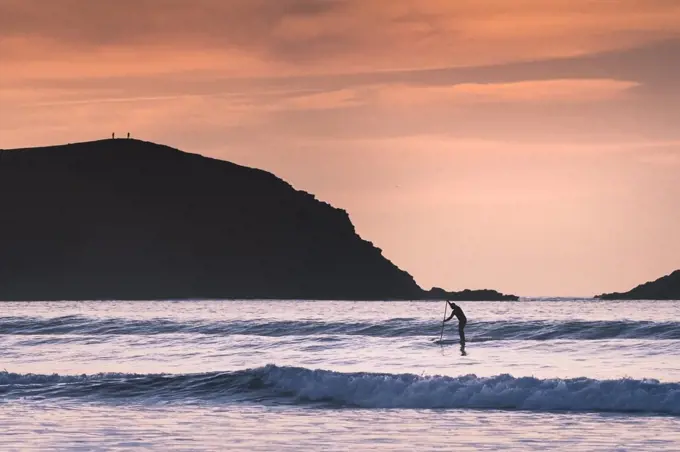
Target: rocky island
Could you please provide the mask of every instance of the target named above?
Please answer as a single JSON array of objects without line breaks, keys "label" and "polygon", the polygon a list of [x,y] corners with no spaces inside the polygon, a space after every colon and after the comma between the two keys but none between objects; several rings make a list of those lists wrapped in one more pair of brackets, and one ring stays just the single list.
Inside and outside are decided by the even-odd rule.
[{"label": "rocky island", "polygon": [[144,141],[129,139],[109,139],[58,146],[0,151],[0,300],[181,299],[296,299],[413,300],[417,299],[516,300],[516,296],[487,291],[448,292],[442,289],[422,290],[411,276],[384,257],[380,249],[357,235],[347,213],[297,189],[270,173]]},{"label": "rocky island", "polygon": [[680,270],[676,270],[670,274],[662,277],[656,280],[639,285],[627,292],[621,293],[609,293],[598,295],[594,298],[609,300],[680,300]]}]

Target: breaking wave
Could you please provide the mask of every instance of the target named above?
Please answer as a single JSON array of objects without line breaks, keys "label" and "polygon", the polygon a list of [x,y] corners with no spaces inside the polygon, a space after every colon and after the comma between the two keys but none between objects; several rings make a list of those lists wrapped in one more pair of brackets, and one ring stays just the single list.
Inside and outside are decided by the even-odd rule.
[{"label": "breaking wave", "polygon": [[[209,322],[205,321],[176,321],[164,319],[137,320],[112,318],[94,318],[83,316],[63,316],[52,318],[22,317],[0,317],[0,333],[18,335],[62,335],[66,334],[97,335],[150,335],[180,333],[224,336],[235,335],[247,335],[277,337],[291,336],[338,335],[382,337],[432,336],[440,333],[441,323],[407,318],[399,318],[371,323],[363,321],[348,322],[299,321],[234,320]],[[585,340],[608,339],[680,339],[680,322],[626,321],[496,321],[476,322],[472,318],[465,329],[469,342],[477,342],[499,340],[545,340],[564,339]]]},{"label": "breaking wave", "polygon": [[261,403],[299,405],[320,404],[325,406],[351,408],[435,409],[485,409],[506,410],[640,413],[680,415],[680,383],[661,383],[656,380],[598,380],[586,378],[566,379],[539,379],[531,377],[516,378],[507,374],[489,377],[470,375],[456,377],[356,372],[348,373],[292,367],[270,366],[231,372],[217,372],[198,374],[139,374],[53,375],[19,374],[0,372],[0,398],[7,400],[17,398],[84,398],[96,401],[134,400],[140,403],[189,403],[196,401],[222,403]]}]

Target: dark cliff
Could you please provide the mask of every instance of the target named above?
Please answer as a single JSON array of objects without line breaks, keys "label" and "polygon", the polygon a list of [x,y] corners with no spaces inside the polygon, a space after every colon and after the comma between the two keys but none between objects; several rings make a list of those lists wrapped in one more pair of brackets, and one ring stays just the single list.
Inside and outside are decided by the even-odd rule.
[{"label": "dark cliff", "polygon": [[656,280],[639,285],[627,292],[621,293],[608,293],[596,296],[595,298],[610,300],[680,300],[680,270],[676,270],[670,274],[662,277]]},{"label": "dark cliff", "polygon": [[382,256],[381,251],[357,235],[347,213],[290,186],[270,173],[138,140],[120,139],[0,152],[0,300],[98,299],[259,298],[307,299],[413,299],[432,298],[409,275]]}]

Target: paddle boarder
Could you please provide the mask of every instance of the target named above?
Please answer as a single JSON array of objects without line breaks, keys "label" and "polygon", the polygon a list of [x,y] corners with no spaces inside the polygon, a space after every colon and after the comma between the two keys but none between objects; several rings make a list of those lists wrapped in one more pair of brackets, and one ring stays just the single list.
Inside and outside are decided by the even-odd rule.
[{"label": "paddle boarder", "polygon": [[452,319],[454,316],[458,318],[459,323],[458,327],[459,331],[461,348],[465,346],[464,328],[467,322],[467,319],[461,307],[452,302],[447,299],[447,302],[451,308],[451,313],[449,317],[444,320],[444,324],[445,323]]}]

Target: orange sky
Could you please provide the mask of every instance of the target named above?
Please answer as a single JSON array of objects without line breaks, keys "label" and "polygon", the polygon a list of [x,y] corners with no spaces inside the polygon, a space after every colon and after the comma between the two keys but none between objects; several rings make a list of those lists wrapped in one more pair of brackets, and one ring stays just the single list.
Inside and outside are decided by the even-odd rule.
[{"label": "orange sky", "polygon": [[272,171],[295,186],[348,211],[359,232],[426,288],[436,285],[449,289],[492,288],[520,295],[586,295],[628,288],[680,268],[680,4],[675,0],[121,0],[112,3],[84,0],[0,0],[0,149],[98,139],[117,132]]}]

